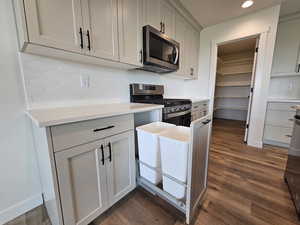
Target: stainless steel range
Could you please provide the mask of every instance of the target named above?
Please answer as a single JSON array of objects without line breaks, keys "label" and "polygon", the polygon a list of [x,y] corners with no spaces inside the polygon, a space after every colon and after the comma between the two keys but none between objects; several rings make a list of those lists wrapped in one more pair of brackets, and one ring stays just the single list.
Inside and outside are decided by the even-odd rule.
[{"label": "stainless steel range", "polygon": [[131,102],[140,103],[159,104],[164,105],[163,112],[163,121],[177,125],[189,127],[191,122],[191,110],[192,104],[191,100],[187,99],[175,99],[163,98],[164,90],[164,86],[160,85],[140,84],[130,84],[130,97]]}]

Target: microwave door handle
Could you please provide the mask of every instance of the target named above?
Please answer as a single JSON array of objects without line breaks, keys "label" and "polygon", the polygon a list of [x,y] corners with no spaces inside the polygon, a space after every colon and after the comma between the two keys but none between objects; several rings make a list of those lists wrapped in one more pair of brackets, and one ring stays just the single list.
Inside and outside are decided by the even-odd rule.
[{"label": "microwave door handle", "polygon": [[175,46],[176,56],[174,62],[175,66],[177,64],[179,57],[179,51],[177,46]]}]

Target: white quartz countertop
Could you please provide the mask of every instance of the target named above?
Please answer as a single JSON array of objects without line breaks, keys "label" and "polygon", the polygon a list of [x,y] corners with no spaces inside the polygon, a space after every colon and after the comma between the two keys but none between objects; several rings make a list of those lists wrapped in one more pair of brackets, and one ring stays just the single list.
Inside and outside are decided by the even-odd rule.
[{"label": "white quartz countertop", "polygon": [[166,98],[170,99],[168,98],[173,99],[189,99],[193,102],[191,103],[195,103],[209,101],[210,99],[206,97],[198,97],[182,96],[173,96],[169,97],[170,96],[166,97]]},{"label": "white quartz countertop", "polygon": [[207,98],[190,98],[192,102],[193,103],[195,103],[208,101],[210,100]]},{"label": "white quartz countertop", "polygon": [[102,118],[120,115],[149,111],[161,109],[165,106],[161,105],[148,104],[130,103],[121,103],[119,104],[109,104],[93,105],[89,105],[69,107],[48,108],[38,109],[34,109],[26,111],[27,115],[31,118],[36,125],[40,127],[45,127],[64,124],[69,123]]}]

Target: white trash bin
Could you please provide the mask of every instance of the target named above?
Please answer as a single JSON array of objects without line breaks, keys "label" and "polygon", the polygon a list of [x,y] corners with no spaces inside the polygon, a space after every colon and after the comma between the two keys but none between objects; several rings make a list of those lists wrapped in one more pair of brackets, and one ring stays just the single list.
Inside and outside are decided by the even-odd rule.
[{"label": "white trash bin", "polygon": [[182,199],[185,197],[186,191],[185,185],[187,180],[188,158],[189,149],[190,141],[190,128],[186,127],[177,126],[168,130],[164,132],[160,133],[159,138],[161,155],[162,165],[162,172],[175,179],[179,181],[179,182],[169,178],[167,176],[163,176],[163,189],[167,192],[173,196],[178,199]]},{"label": "white trash bin", "polygon": [[[137,132],[138,140],[139,164],[140,172],[140,176],[146,179],[152,183],[156,185],[161,182],[162,178],[162,174],[154,169],[161,171],[161,157],[159,147],[159,141],[158,137],[159,133],[163,132],[171,128],[176,126],[172,124],[161,122],[155,122],[145,125],[136,128]],[[152,168],[149,167],[154,167]]]}]

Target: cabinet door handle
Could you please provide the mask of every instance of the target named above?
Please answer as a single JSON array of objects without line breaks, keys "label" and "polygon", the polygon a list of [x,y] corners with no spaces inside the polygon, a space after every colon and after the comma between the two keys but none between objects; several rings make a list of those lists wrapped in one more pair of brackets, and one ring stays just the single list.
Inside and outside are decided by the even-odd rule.
[{"label": "cabinet door handle", "polygon": [[292,118],[290,118],[289,121],[293,122],[295,120]]},{"label": "cabinet door handle", "polygon": [[292,135],[285,135],[286,137],[291,138],[292,138]]},{"label": "cabinet door handle", "polygon": [[88,29],[87,31],[87,35],[88,43],[87,47],[90,52],[91,50],[91,46],[90,33]]},{"label": "cabinet door handle", "polygon": [[104,148],[102,144],[101,147],[101,151],[102,157],[101,162],[102,160],[102,164],[103,166],[105,162],[104,155]]},{"label": "cabinet door handle", "polygon": [[140,50],[140,63],[143,63],[143,52],[144,51]]},{"label": "cabinet door handle", "polygon": [[194,73],[194,69],[192,68],[190,68],[190,74],[192,77]]},{"label": "cabinet door handle", "polygon": [[84,46],[83,45],[83,31],[81,27],[80,28],[79,32],[80,36],[80,46],[82,50]]},{"label": "cabinet door handle", "polygon": [[296,72],[299,73],[300,71],[300,62],[297,66],[297,68]]},{"label": "cabinet door handle", "polygon": [[203,122],[201,122],[205,125],[211,122],[211,120],[209,119]]},{"label": "cabinet door handle", "polygon": [[112,147],[110,142],[108,143],[109,153],[109,160],[111,163],[112,159]]},{"label": "cabinet door handle", "polygon": [[165,35],[165,23],[163,23],[163,32]]},{"label": "cabinet door handle", "polygon": [[163,22],[160,22],[160,32],[163,32]]},{"label": "cabinet door handle", "polygon": [[93,132],[96,132],[94,133],[101,131],[114,128],[116,126],[111,125],[113,126],[109,126],[107,127],[94,129]]}]

